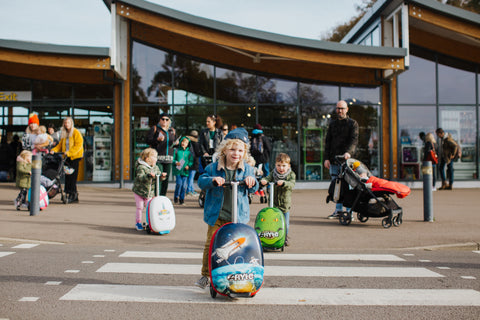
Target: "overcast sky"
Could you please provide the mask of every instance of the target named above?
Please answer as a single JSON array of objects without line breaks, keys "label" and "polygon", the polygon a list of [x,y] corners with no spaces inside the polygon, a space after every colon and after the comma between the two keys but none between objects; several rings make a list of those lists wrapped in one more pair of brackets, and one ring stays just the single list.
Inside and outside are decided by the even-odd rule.
[{"label": "overcast sky", "polygon": [[[317,39],[337,25],[347,21],[356,14],[355,5],[360,4],[362,0],[299,0],[295,1],[287,0],[149,0],[151,2],[184,12],[210,19],[259,30],[303,38]],[[0,39],[10,39],[69,45],[110,47],[110,12],[101,0],[0,0]]]}]

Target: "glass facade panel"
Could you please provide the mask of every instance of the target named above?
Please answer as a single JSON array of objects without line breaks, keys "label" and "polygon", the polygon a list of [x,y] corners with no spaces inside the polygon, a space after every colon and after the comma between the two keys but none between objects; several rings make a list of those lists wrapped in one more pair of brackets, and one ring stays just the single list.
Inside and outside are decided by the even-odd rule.
[{"label": "glass facade panel", "polygon": [[460,145],[462,152],[462,157],[454,162],[454,175],[455,179],[471,179],[476,178],[477,174],[476,169],[476,149],[477,125],[475,107],[462,107],[454,106],[448,107],[446,106],[439,109],[439,126],[444,129],[444,131],[451,135]]},{"label": "glass facade panel", "polygon": [[415,180],[420,179],[421,173],[421,164],[423,157],[423,142],[420,137],[420,133],[435,133],[436,127],[436,110],[435,106],[401,106],[399,109],[400,155],[400,179]]},{"label": "glass facade panel", "polygon": [[257,79],[258,89],[257,93],[258,97],[258,103],[296,103],[298,94],[297,93],[297,82],[269,78],[258,76]]},{"label": "glass facade panel", "polygon": [[158,49],[153,48],[137,42],[133,42],[132,53],[133,51],[132,64],[132,81],[133,103],[151,103],[164,104],[168,103],[167,99],[172,86],[172,76],[174,61],[174,56]]},{"label": "glass facade panel", "polygon": [[438,95],[440,104],[474,104],[476,99],[475,84],[475,72],[469,72],[440,64],[438,66],[438,74],[439,88]]},{"label": "glass facade panel", "polygon": [[[213,103],[214,95],[214,70],[213,66],[180,56],[177,55],[175,61],[174,75],[175,93],[173,101],[174,104],[196,103],[201,104]],[[177,92],[179,88],[182,93],[177,101]]]},{"label": "glass facade panel", "polygon": [[398,76],[398,102],[402,104],[432,104],[436,103],[436,78],[435,63],[412,55],[410,55],[410,69],[402,73]]},{"label": "glass facade panel", "polygon": [[256,85],[256,76],[252,74],[217,67],[215,68],[216,80],[216,98],[219,103],[255,103]]},{"label": "glass facade panel", "polygon": [[301,82],[299,88],[300,92],[300,102],[302,106],[313,105],[326,104],[326,103],[335,105],[339,98],[339,86],[320,85],[316,85],[302,84]]},{"label": "glass facade panel", "polygon": [[355,104],[380,104],[380,90],[377,88],[370,88],[348,87],[341,87],[341,99],[347,101],[350,105]]}]

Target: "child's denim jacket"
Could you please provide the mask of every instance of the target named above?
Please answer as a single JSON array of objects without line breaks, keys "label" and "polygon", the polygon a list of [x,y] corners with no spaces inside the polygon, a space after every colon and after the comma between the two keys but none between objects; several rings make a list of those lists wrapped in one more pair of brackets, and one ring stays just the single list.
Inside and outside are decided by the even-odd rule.
[{"label": "child's denim jacket", "polygon": [[[214,162],[207,166],[204,173],[198,178],[198,185],[202,190],[206,190],[206,194],[204,206],[204,221],[209,225],[213,226],[218,219],[220,211],[223,205],[223,198],[224,186],[219,187],[214,185],[213,178],[219,176],[225,178],[225,167],[221,158],[218,162]],[[256,181],[255,185],[249,189],[245,186],[238,186],[238,196],[237,200],[238,208],[238,222],[243,223],[248,223],[250,216],[248,193],[254,193],[259,187],[258,181]],[[253,167],[244,162],[241,162],[236,172],[236,181],[243,181],[248,176],[255,177]]]}]

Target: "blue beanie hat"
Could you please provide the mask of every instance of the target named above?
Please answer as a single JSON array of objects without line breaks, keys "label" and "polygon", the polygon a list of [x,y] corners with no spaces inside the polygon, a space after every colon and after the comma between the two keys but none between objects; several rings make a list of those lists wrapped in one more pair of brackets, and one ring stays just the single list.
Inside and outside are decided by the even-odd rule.
[{"label": "blue beanie hat", "polygon": [[236,129],[229,131],[229,133],[225,136],[224,140],[231,139],[239,139],[248,144],[249,142],[248,136],[248,132],[243,128],[236,128]]}]

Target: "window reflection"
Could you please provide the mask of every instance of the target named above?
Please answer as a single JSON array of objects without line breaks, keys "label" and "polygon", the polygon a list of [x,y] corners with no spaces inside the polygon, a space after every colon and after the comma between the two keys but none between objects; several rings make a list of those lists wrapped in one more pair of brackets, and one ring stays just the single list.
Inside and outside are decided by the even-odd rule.
[{"label": "window reflection", "polygon": [[444,65],[440,64],[438,66],[439,93],[439,103],[453,103],[457,104],[462,103],[474,104],[476,99],[475,94],[475,73],[465,71]]},{"label": "window reflection", "polygon": [[410,104],[429,104],[436,103],[435,63],[412,55],[410,55],[410,69],[402,73],[398,77],[398,99],[399,103]]},{"label": "window reflection", "polygon": [[221,103],[255,103],[256,83],[256,76],[252,74],[216,67],[216,98]]}]

